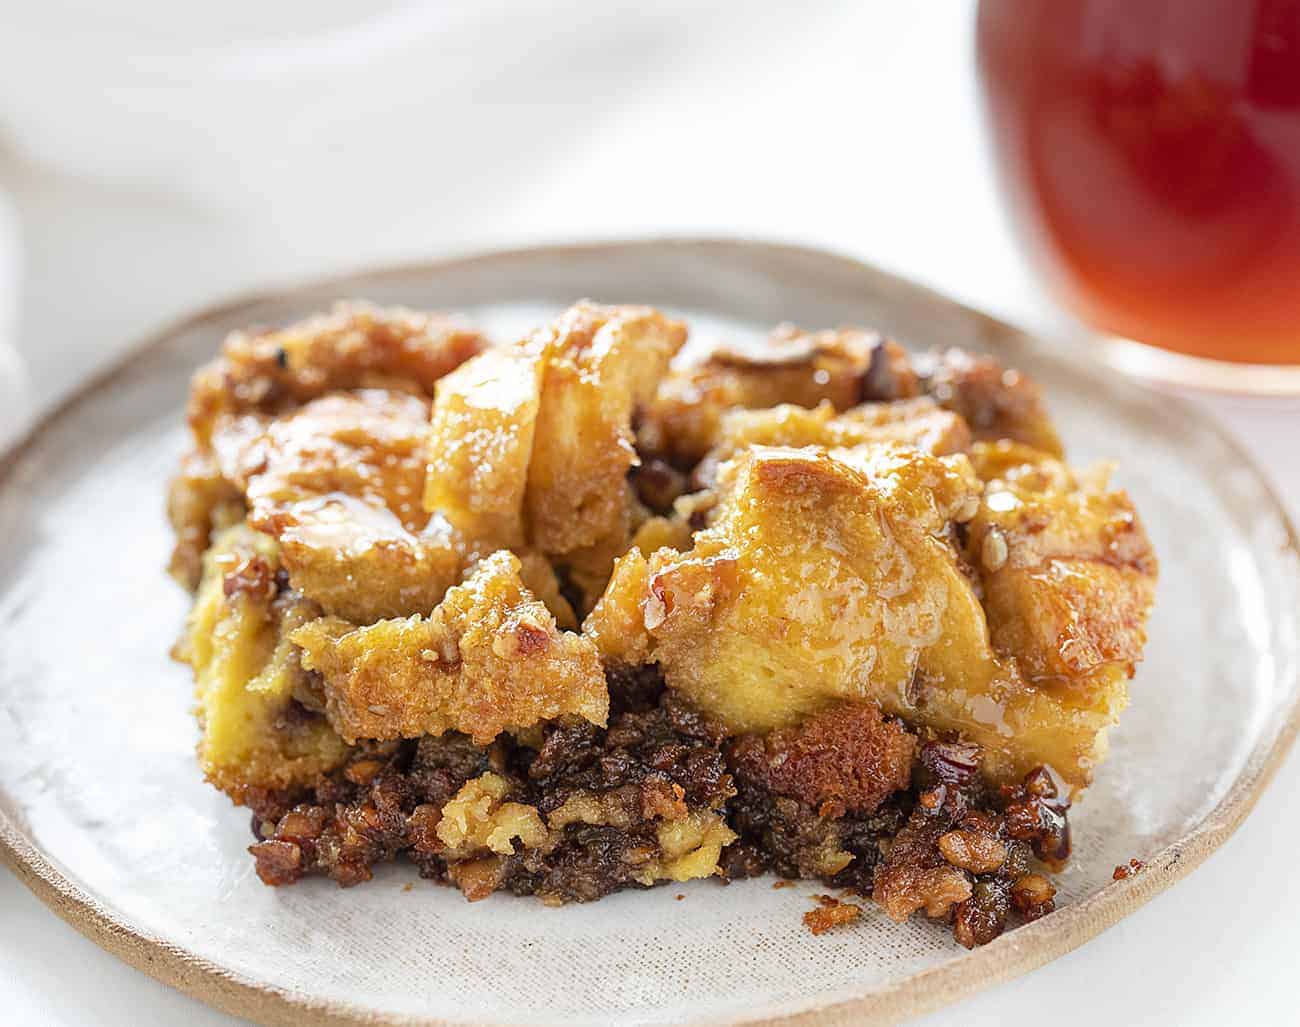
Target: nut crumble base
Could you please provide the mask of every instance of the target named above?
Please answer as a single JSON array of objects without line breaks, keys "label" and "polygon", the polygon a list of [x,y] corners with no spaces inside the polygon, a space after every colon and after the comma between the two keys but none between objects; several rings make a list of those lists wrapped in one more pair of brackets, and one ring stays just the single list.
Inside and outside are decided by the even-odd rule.
[{"label": "nut crumble base", "polygon": [[[679,854],[665,853],[659,830],[667,814],[722,818],[733,836],[716,860],[722,883],[773,872],[784,879],[815,880],[873,900],[899,922],[918,910],[951,925],[955,939],[968,948],[990,941],[1014,920],[1033,920],[1053,910],[1055,889],[1034,864],[1060,865],[1069,855],[1068,807],[1044,771],[1032,773],[1020,787],[991,791],[978,774],[979,753],[972,745],[917,740],[908,783],[865,814],[846,810],[842,802],[811,803],[775,792],[754,774],[751,740],[729,740],[676,696],[664,691],[656,674],[610,676],[612,715],[608,730],[580,723],[549,725],[531,744],[505,736],[484,747],[455,732],[414,740],[364,745],[341,767],[306,790],[247,792],[257,844],[250,846],[259,876],[268,885],[288,885],[308,875],[327,876],[345,887],[368,881],[376,864],[405,858],[427,879],[454,884],[472,901],[498,891],[537,896],[546,904],[596,900],[613,892],[675,879],[646,873]],[[583,805],[600,809],[608,823],[570,822],[532,846],[515,836],[503,852],[458,854],[437,831],[449,803],[484,774],[505,781],[504,798],[555,823],[557,810]],[[815,935],[857,918],[827,904],[804,920]]]}]

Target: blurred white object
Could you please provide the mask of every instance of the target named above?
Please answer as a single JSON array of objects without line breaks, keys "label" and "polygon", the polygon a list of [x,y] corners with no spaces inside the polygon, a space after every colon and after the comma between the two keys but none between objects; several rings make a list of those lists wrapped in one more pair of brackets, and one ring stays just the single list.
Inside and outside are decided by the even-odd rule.
[{"label": "blurred white object", "polygon": [[979,150],[965,11],[846,0],[810,5],[672,0],[653,5],[562,0],[545,4],[492,0],[438,3],[285,0],[276,4],[185,5],[139,0],[102,9],[67,0],[53,0],[8,11],[0,37],[0,175],[21,212],[27,246],[21,337],[38,403],[46,403],[133,338],[172,316],[230,293],[320,272],[536,240],[657,233],[743,233],[825,244],[934,281],[961,282],[965,298],[979,299],[1015,252],[1001,234],[991,183],[968,167]]},{"label": "blurred white object", "polygon": [[16,345],[18,326],[18,286],[21,270],[18,222],[11,205],[4,192],[0,190],[0,448],[16,437],[28,416],[28,393],[26,373]]}]

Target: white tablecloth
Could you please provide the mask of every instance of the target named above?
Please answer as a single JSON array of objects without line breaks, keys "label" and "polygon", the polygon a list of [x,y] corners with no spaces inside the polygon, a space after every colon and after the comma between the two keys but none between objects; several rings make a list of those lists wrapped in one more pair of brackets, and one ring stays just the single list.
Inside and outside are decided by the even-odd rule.
[{"label": "white tablecloth", "polygon": [[[201,6],[134,0],[92,14],[65,0],[49,0],[8,14],[0,42],[0,437],[6,436],[147,329],[201,301],[302,274],[531,240],[678,232],[759,235],[827,245],[902,271],[1061,340],[1071,328],[1040,296],[1006,230],[983,149],[972,80],[970,2],[765,4],[664,2],[657,5],[561,3],[364,4],[357,0]],[[932,1024],[1295,1023],[1295,953],[1300,950],[1300,871],[1287,854],[1300,850],[1300,763],[1289,761],[1240,833],[1186,881],[1072,955],[930,1018]],[[9,875],[0,873],[0,1005],[5,1023],[53,1025],[232,1022],[115,961],[55,918]],[[1205,399],[1265,463],[1296,510],[1300,489],[1296,405]]]}]

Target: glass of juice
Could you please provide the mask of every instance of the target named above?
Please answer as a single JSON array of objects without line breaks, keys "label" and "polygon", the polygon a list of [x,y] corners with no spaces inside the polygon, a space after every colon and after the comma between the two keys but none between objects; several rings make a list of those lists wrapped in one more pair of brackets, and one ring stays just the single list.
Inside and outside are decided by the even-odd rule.
[{"label": "glass of juice", "polygon": [[982,94],[1000,175],[1016,221],[1054,293],[1098,333],[1103,359],[1143,377],[1211,389],[1278,394],[1300,394],[1300,0],[980,0],[977,29],[977,61]]}]

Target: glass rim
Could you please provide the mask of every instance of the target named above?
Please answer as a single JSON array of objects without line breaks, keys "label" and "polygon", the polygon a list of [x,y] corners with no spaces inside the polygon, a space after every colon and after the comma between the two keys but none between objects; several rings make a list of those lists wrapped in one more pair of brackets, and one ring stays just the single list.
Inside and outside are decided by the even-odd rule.
[{"label": "glass rim", "polygon": [[1100,359],[1107,365],[1129,377],[1149,384],[1171,386],[1216,394],[1286,398],[1300,398],[1300,364],[1269,364],[1241,363],[1184,354],[1119,336],[1103,335],[1098,337]]}]

